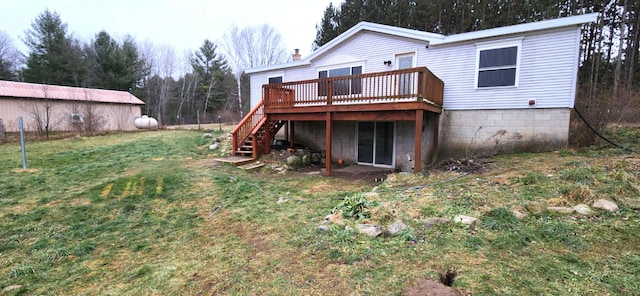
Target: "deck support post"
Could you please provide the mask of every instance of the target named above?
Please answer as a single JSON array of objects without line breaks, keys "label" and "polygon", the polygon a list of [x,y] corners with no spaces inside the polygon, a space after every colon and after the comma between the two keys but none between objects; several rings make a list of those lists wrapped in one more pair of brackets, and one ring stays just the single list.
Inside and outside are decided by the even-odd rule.
[{"label": "deck support post", "polygon": [[422,141],[422,136],[423,116],[424,110],[420,109],[415,111],[415,133],[414,140],[415,138],[414,147],[414,173],[417,173],[421,171]]},{"label": "deck support post", "polygon": [[289,129],[290,121],[287,120],[284,125],[284,138],[285,136],[284,140],[289,141],[290,141],[289,136]]},{"label": "deck support post", "polygon": [[434,118],[435,116],[434,124],[433,137],[432,141],[433,141],[432,147],[430,155],[430,163],[434,163],[437,160],[439,151],[439,134],[440,118],[440,114],[438,113],[433,113]]},{"label": "deck support post", "polygon": [[294,147],[295,143],[294,144],[295,126],[295,121],[288,121],[289,123],[289,130],[288,139],[290,146]]},{"label": "deck support post", "polygon": [[264,145],[263,150],[265,154],[269,154],[271,151],[271,145],[273,142],[273,138],[274,136],[271,131],[271,125],[270,119],[268,115],[265,115],[266,119],[266,120],[264,124]]},{"label": "deck support post", "polygon": [[325,159],[326,164],[326,168],[325,175],[330,177],[331,173],[331,163],[332,131],[332,123],[331,112],[326,112],[326,117],[325,121],[326,127],[326,160]]}]

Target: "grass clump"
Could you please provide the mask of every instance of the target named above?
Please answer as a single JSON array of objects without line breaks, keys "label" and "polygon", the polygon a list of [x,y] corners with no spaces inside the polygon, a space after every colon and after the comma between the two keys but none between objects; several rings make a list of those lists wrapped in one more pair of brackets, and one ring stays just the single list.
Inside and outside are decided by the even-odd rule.
[{"label": "grass clump", "polygon": [[514,216],[512,212],[505,208],[501,207],[500,208],[496,208],[485,214],[481,221],[481,226],[486,229],[495,230],[510,230],[515,228],[519,224],[519,220]]}]

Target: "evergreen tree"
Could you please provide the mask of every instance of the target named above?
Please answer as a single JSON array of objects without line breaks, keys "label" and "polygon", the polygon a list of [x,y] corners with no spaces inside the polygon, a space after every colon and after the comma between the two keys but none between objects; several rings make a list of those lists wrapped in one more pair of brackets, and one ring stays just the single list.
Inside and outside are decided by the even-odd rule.
[{"label": "evergreen tree", "polygon": [[100,88],[116,90],[128,90],[134,87],[136,83],[141,79],[142,63],[138,54],[137,48],[131,37],[127,36],[122,45],[118,44],[107,32],[102,31],[97,34],[93,43],[93,47],[96,69],[95,73],[97,78],[95,86]]},{"label": "evergreen tree", "polygon": [[82,51],[78,42],[71,37],[67,35],[67,25],[61,21],[60,17],[57,13],[46,10],[32,22],[32,28],[26,32],[25,42],[30,51],[27,58],[26,67],[23,72],[24,81],[28,82],[76,86],[80,85],[79,77],[81,77],[79,72],[83,68],[80,54]]},{"label": "evergreen tree", "polygon": [[191,65],[193,69],[193,73],[198,76],[200,82],[198,86],[197,96],[202,104],[204,114],[211,110],[218,110],[223,107],[230,93],[230,86],[229,79],[235,82],[225,59],[218,56],[217,47],[214,43],[206,38],[203,44],[195,54],[191,61]]},{"label": "evergreen tree", "polygon": [[327,8],[326,8],[322,19],[320,25],[316,25],[316,32],[317,30],[316,38],[311,46],[314,50],[323,45],[327,43],[339,35],[338,29],[339,25],[338,20],[338,12],[331,2]]}]

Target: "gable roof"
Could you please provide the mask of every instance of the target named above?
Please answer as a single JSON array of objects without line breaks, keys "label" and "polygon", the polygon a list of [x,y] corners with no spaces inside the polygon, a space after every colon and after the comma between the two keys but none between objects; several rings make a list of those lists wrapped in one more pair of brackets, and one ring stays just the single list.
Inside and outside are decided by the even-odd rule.
[{"label": "gable roof", "polygon": [[44,98],[56,100],[75,101],[89,101],[107,103],[144,105],[145,103],[133,95],[128,92],[120,91],[85,88],[51,85],[29,83],[8,81],[0,81],[0,97],[27,98],[40,99]]},{"label": "gable roof", "polygon": [[249,74],[306,65],[310,65],[313,60],[343,43],[355,35],[360,33],[366,31],[422,41],[432,46],[454,43],[522,33],[566,27],[576,26],[597,21],[598,13],[587,14],[542,21],[520,24],[446,36],[439,34],[397,27],[368,22],[361,22],[340,35],[318,49],[302,60],[279,64],[248,69],[244,72]]}]

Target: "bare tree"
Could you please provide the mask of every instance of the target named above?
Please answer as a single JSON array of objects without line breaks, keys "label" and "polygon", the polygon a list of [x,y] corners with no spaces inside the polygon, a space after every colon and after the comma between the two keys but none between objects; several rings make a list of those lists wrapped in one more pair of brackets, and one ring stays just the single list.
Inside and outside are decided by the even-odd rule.
[{"label": "bare tree", "polygon": [[218,43],[230,62],[237,80],[238,102],[241,117],[242,115],[242,102],[241,77],[245,70],[253,67],[264,66],[282,63],[288,60],[288,54],[283,42],[281,34],[274,28],[264,23],[261,27],[248,27],[241,29],[235,26],[231,27],[229,31],[223,35],[222,40]]},{"label": "bare tree", "polygon": [[[196,75],[190,75],[186,74],[181,80],[180,87],[178,95],[178,105],[176,109],[176,118],[180,125],[181,121],[184,103],[190,104],[188,103],[193,100],[195,89],[198,84],[197,77]],[[184,55],[184,59],[182,64],[183,70],[182,68],[183,73],[187,73],[191,68],[190,62],[193,58],[193,53],[189,51],[185,51]]]},{"label": "bare tree", "polygon": [[46,136],[48,139],[52,129],[62,120],[59,118],[54,121],[55,104],[49,97],[49,85],[42,85],[42,92],[36,91],[37,93],[33,96],[40,99],[35,99],[27,103],[24,107],[24,111],[31,115],[32,122],[31,123],[38,136]]},{"label": "bare tree", "polygon": [[4,31],[0,31],[0,80],[13,80],[17,78],[16,72],[18,67],[21,62],[21,53],[16,49],[10,36],[5,33]]},{"label": "bare tree", "polygon": [[81,96],[76,98],[76,102],[70,105],[70,110],[71,116],[77,116],[78,120],[71,120],[76,130],[80,131],[84,130],[85,134],[92,134],[101,130],[104,126],[107,119],[101,109],[99,104],[94,97],[94,91],[90,89],[83,89],[83,92]]}]

